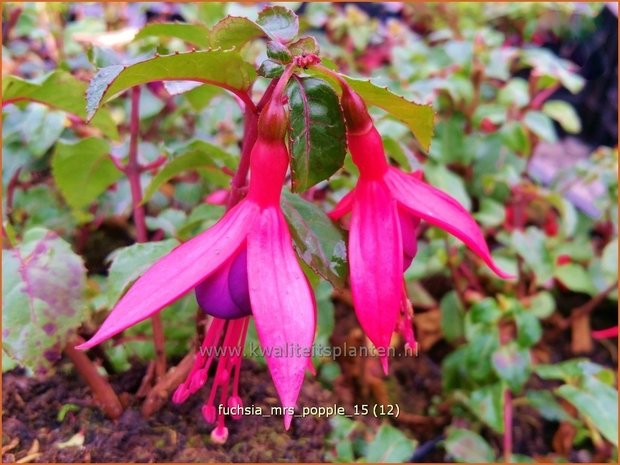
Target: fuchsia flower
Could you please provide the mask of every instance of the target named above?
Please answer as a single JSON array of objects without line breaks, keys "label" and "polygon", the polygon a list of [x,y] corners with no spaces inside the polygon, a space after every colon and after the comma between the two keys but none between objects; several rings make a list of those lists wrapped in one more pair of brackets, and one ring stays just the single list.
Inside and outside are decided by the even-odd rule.
[{"label": "fuchsia flower", "polygon": [[[361,98],[347,86],[343,85],[342,105],[346,120],[348,147],[354,162],[360,170],[359,180],[354,190],[345,196],[330,214],[332,219],[337,219],[351,211],[348,251],[351,287],[356,314],[363,329],[376,347],[387,349],[402,309],[405,319],[411,318],[406,311],[407,298],[404,292],[402,273],[410,264],[417,250],[416,229],[418,222],[422,219],[445,230],[461,240],[485,262],[499,277],[506,278],[510,277],[497,267],[491,257],[483,235],[473,218],[456,200],[443,192],[421,181],[418,175],[405,173],[389,165],[385,155],[380,134],[376,130]],[[407,329],[406,340],[410,345],[413,340],[412,333]],[[387,358],[382,356],[383,369],[387,372]]]},{"label": "fuchsia flower", "polygon": [[[238,393],[239,373],[249,315],[253,315],[264,355],[283,407],[294,408],[310,358],[315,332],[315,302],[311,288],[297,261],[287,224],[280,208],[280,195],[290,158],[284,140],[286,126],[285,111],[278,93],[274,91],[274,97],[262,112],[259,122],[258,137],[250,155],[251,177],[247,197],[225,214],[214,226],[177,248],[160,260],[141,276],[118,303],[93,337],[78,348],[87,350],[152,315],[193,289],[200,307],[213,317],[186,383],[179,386],[173,397],[174,402],[182,402],[206,383],[210,366],[217,354],[219,359],[210,394],[203,408],[203,415],[207,422],[218,422],[211,436],[217,441],[224,442],[228,433],[222,416],[215,407],[215,396],[219,389],[219,403],[229,407],[241,406],[241,400]],[[285,427],[289,428],[292,418],[290,411],[285,416]],[[219,344],[223,347],[219,351],[209,350]],[[294,351],[288,350],[293,344],[298,348]]]}]

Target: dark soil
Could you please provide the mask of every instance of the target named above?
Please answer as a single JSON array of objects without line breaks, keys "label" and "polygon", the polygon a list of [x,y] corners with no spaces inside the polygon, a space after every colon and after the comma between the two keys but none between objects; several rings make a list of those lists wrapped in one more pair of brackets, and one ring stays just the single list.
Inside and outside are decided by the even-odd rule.
[{"label": "dark soil", "polygon": [[[114,389],[131,405],[117,421],[109,420],[92,404],[89,390],[72,372],[41,379],[27,377],[22,370],[14,370],[3,375],[3,447],[18,439],[19,443],[4,454],[3,462],[15,462],[37,451],[33,462],[232,462],[269,462],[273,461],[294,462],[303,461],[318,462],[325,461],[327,446],[325,437],[329,431],[329,421],[312,417],[296,418],[289,432],[285,432],[281,417],[244,416],[240,421],[228,421],[229,438],[225,446],[213,444],[210,439],[211,426],[206,424],[201,414],[202,399],[199,394],[191,397],[184,405],[176,406],[170,402],[152,418],[146,419],[139,413],[139,402],[133,395],[137,390],[144,373],[143,367],[137,367],[111,378]],[[246,406],[255,405],[264,408],[278,403],[275,391],[268,373],[249,361],[244,361],[241,380],[241,394]],[[317,382],[309,379],[304,384],[298,405],[325,405],[330,403],[330,394]],[[72,404],[82,407],[66,414],[62,422],[57,417],[63,405]],[[75,447],[62,446],[78,433],[83,437],[83,445]]]}]

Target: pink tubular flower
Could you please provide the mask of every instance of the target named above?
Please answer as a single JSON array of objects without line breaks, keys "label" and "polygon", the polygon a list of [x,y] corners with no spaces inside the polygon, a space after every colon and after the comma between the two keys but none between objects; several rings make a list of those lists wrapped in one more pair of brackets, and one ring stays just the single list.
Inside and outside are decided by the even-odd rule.
[{"label": "pink tubular flower", "polygon": [[[187,380],[179,386],[173,397],[174,402],[182,402],[206,383],[210,367],[214,359],[219,358],[209,397],[203,408],[203,416],[209,423],[218,422],[211,435],[214,441],[225,442],[228,433],[223,417],[216,405],[216,394],[219,389],[219,403],[225,407],[242,406],[238,388],[241,359],[250,314],[254,316],[259,339],[277,391],[285,411],[285,428],[289,428],[292,418],[291,409],[295,407],[306,369],[310,362],[309,355],[315,332],[315,304],[313,294],[292,247],[291,237],[280,206],[280,194],[290,158],[284,141],[285,125],[285,111],[280,99],[274,97],[261,113],[257,140],[250,155],[251,173],[248,196],[224,215],[214,226],[173,250],[142,275],[122,298],[94,336],[77,348],[86,349],[94,346],[152,315],[194,288],[200,307],[213,317]],[[298,349],[293,351],[287,349],[293,345]]]},{"label": "pink tubular flower", "polygon": [[[354,189],[342,199],[329,216],[335,220],[350,212],[351,216],[348,250],[351,287],[356,314],[363,329],[377,348],[387,349],[398,320],[400,311],[406,309],[402,274],[411,262],[417,250],[415,230],[420,219],[442,228],[462,241],[473,251],[499,276],[505,278],[510,277],[496,266],[491,257],[483,235],[473,218],[456,200],[443,192],[423,182],[418,174],[407,174],[389,165],[385,155],[380,134],[376,130],[361,98],[347,86],[343,85],[342,105],[347,125],[347,143],[353,160],[360,172],[358,183]],[[387,357],[382,357],[383,368],[387,373]],[[409,343],[413,340],[412,335],[404,334]],[[411,316],[403,311],[405,321]]]}]

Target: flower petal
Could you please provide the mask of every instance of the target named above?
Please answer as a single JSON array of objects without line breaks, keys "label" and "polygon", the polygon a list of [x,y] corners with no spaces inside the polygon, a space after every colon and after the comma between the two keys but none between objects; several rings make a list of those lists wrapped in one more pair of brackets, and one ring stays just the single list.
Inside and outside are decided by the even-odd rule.
[{"label": "flower petal", "polygon": [[362,328],[376,347],[387,349],[398,318],[402,289],[403,257],[401,235],[396,203],[383,181],[370,181],[360,178],[357,187],[357,192],[353,206],[349,239],[350,279],[355,311]]},{"label": "flower petal", "polygon": [[473,251],[499,276],[505,279],[513,278],[512,276],[502,271],[494,262],[491,256],[484,237],[479,227],[468,211],[457,202],[454,198],[424,182],[406,174],[392,167],[385,178],[388,185],[395,198],[415,215],[443,229],[461,240]]},{"label": "flower petal", "polygon": [[139,278],[117,304],[94,336],[88,341],[78,346],[77,349],[87,349],[96,345],[129,327],[151,316],[193,288],[212,273],[233,254],[242,244],[258,212],[257,206],[250,202],[241,202],[224,216],[215,225],[189,241],[181,245],[157,262]]},{"label": "flower petal", "polygon": [[[259,339],[275,386],[284,408],[295,407],[304,377],[314,338],[316,321],[314,296],[306,278],[298,263],[286,222],[279,207],[266,207],[261,213],[260,218],[248,236],[248,275],[251,304]],[[285,417],[285,425],[288,430],[292,417],[288,413]]]},{"label": "flower petal", "polygon": [[352,190],[343,197],[337,204],[332,211],[327,214],[331,219],[335,221],[339,219],[343,216],[351,211],[355,190]]}]

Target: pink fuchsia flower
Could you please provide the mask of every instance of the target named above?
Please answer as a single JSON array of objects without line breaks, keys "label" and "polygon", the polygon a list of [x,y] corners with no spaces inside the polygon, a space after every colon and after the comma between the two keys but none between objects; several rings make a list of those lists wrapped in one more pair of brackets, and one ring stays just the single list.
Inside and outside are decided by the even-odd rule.
[{"label": "pink fuchsia flower", "polygon": [[[195,289],[198,303],[205,312],[214,316],[187,380],[175,391],[174,400],[180,403],[206,383],[209,368],[215,357],[219,358],[211,392],[203,409],[203,415],[208,422],[219,421],[211,436],[217,441],[226,441],[227,430],[215,404],[216,390],[220,392],[219,402],[225,406],[241,405],[238,389],[240,364],[249,315],[254,315],[259,340],[275,386],[285,411],[285,428],[289,428],[292,417],[290,407],[294,409],[310,358],[316,323],[314,295],[293,251],[289,230],[280,207],[280,196],[289,161],[289,155],[284,141],[286,114],[278,93],[274,91],[274,97],[261,113],[257,139],[250,155],[251,177],[247,197],[225,214],[214,226],[177,248],[161,259],[141,276],[117,304],[94,336],[78,348],[87,349],[104,341],[133,325],[148,318],[188,292]],[[219,345],[221,350],[207,350]],[[228,392],[232,378],[232,393]]]},{"label": "pink fuchsia flower", "polygon": [[[401,310],[408,321],[411,312],[404,312],[407,299],[404,291],[402,274],[411,262],[417,250],[416,237],[416,226],[421,219],[441,228],[461,240],[474,252],[501,278],[509,278],[493,261],[483,235],[472,216],[452,197],[422,181],[419,173],[409,174],[389,165],[383,147],[381,137],[374,126],[362,99],[347,86],[343,85],[342,103],[347,126],[347,143],[353,160],[360,172],[356,188],[344,197],[330,214],[335,221],[351,211],[348,251],[351,287],[356,314],[363,329],[377,348],[388,349]],[[382,359],[384,369],[387,373],[387,359],[384,355]],[[405,334],[406,340],[411,344],[414,336]]]}]

